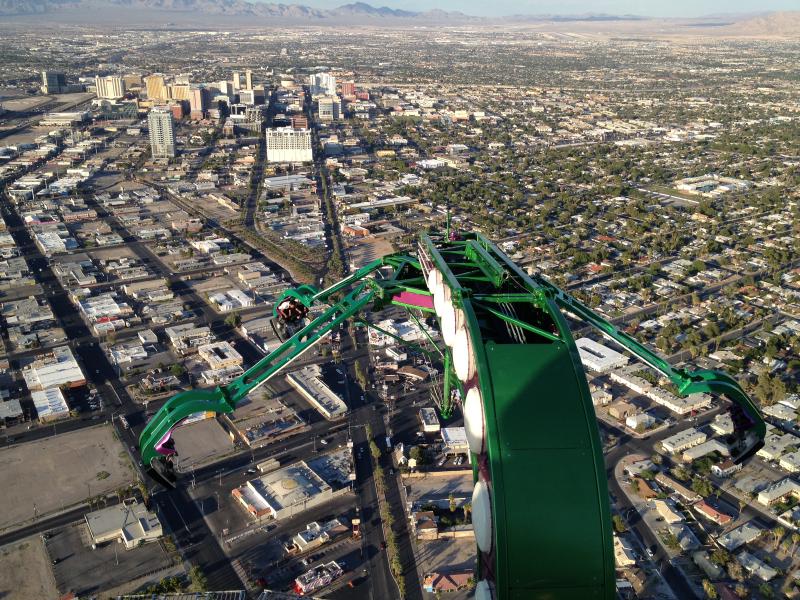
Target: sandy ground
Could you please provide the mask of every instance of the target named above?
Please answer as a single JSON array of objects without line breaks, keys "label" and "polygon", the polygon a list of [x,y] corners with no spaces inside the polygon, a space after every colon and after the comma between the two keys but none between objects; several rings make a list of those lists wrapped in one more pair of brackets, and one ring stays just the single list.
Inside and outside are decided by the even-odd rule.
[{"label": "sandy ground", "polygon": [[117,489],[132,482],[133,472],[122,445],[114,436],[109,425],[101,425],[14,446],[0,450],[0,489],[4,491],[0,496],[0,529],[32,519],[34,515],[34,502],[38,517],[62,509],[85,499],[90,495],[94,496]]},{"label": "sandy ground", "polygon": [[0,548],[0,597],[4,600],[28,600],[33,599],[50,600],[58,597],[50,567],[41,539],[38,534],[17,542]]}]

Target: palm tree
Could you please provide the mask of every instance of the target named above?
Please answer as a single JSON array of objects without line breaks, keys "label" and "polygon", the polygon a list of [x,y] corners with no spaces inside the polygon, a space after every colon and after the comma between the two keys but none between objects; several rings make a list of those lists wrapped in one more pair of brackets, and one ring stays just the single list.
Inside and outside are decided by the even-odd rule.
[{"label": "palm tree", "polygon": [[792,549],[791,554],[793,558],[797,548],[797,544],[800,543],[800,533],[796,532],[793,532],[791,536],[792,545]]},{"label": "palm tree", "polygon": [[772,531],[772,535],[774,536],[775,542],[775,549],[777,549],[782,538],[786,535],[786,531],[784,527],[780,526],[776,526]]}]

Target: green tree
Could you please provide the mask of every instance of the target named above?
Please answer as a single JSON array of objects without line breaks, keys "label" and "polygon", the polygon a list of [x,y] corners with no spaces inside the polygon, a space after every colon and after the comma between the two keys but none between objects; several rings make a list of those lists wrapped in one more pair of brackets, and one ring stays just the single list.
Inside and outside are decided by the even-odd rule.
[{"label": "green tree", "polygon": [[425,464],[426,456],[424,450],[419,446],[415,446],[411,448],[409,454],[410,458],[414,459],[419,466]]},{"label": "green tree", "polygon": [[612,520],[615,531],[621,533],[625,532],[627,528],[624,520],[619,514],[615,514],[612,516]]},{"label": "green tree", "polygon": [[174,363],[170,368],[170,373],[176,377],[179,377],[185,373],[185,368],[182,364],[178,363]]},{"label": "green tree", "polygon": [[368,380],[363,368],[361,361],[356,361],[354,366],[356,379],[363,390],[367,388]]},{"label": "green tree", "polygon": [[718,598],[718,593],[713,585],[709,579],[703,579],[702,584],[707,599],[714,600]]},{"label": "green tree", "polygon": [[378,446],[375,442],[374,440],[371,440],[369,445],[371,454],[376,460],[380,458],[381,454],[380,448]]},{"label": "green tree", "polygon": [[191,567],[189,574],[190,583],[188,591],[193,592],[204,592],[208,590],[208,582],[206,577],[201,568],[195,565]]},{"label": "green tree", "polygon": [[241,316],[238,312],[234,312],[226,317],[224,321],[227,326],[234,327],[240,327],[242,320]]},{"label": "green tree", "polygon": [[713,485],[707,480],[703,478],[699,477],[695,477],[692,481],[691,485],[691,489],[701,496],[706,497],[710,496],[713,492]]},{"label": "green tree", "polygon": [[450,493],[448,498],[450,511],[452,513],[454,513],[457,507],[457,503],[453,493]]},{"label": "green tree", "polygon": [[730,555],[728,551],[722,548],[719,548],[714,550],[710,558],[713,563],[719,566],[723,567],[729,563],[731,559]]}]

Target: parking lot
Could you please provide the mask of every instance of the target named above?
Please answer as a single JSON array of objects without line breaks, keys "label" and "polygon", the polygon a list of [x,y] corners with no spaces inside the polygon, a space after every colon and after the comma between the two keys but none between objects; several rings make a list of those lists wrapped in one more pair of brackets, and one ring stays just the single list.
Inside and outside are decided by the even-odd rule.
[{"label": "parking lot", "polygon": [[60,593],[74,592],[80,595],[100,594],[126,582],[134,580],[146,574],[172,567],[172,560],[158,543],[149,543],[127,551],[122,543],[111,542],[105,543],[93,550],[91,546],[92,542],[85,522],[62,528],[52,533],[46,542],[49,559],[56,562],[53,566],[57,587]]}]

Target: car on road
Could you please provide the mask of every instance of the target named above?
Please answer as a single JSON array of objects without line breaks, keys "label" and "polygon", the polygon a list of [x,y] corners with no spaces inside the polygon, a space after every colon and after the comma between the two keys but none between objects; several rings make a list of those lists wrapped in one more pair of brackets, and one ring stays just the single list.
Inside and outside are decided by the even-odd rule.
[{"label": "car on road", "polygon": [[650,558],[654,558],[657,549],[656,545],[652,545],[646,549],[647,554]]},{"label": "car on road", "polygon": [[253,468],[250,468],[245,471],[246,474],[253,474],[257,473],[257,470]]},{"label": "car on road", "polygon": [[321,439],[320,442],[321,446],[322,444],[323,446],[328,444],[328,441],[325,439]]}]

